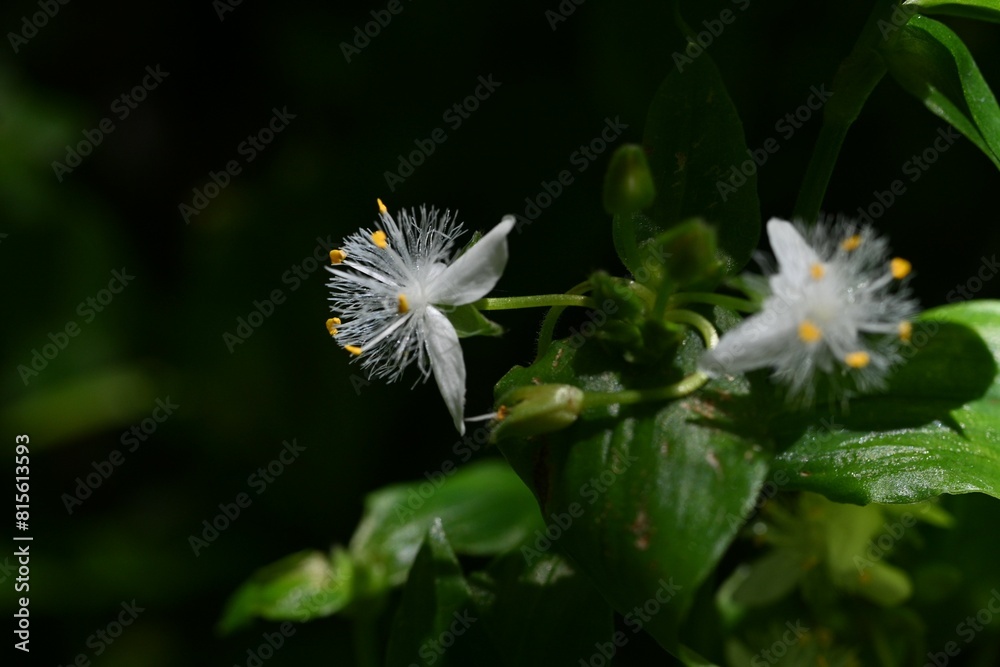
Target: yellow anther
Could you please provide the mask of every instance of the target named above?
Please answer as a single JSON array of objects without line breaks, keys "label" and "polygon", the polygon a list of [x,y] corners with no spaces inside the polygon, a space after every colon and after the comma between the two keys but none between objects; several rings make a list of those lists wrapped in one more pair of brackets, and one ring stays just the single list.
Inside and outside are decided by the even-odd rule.
[{"label": "yellow anther", "polygon": [[371,238],[374,244],[380,248],[385,249],[387,246],[386,235],[384,231],[379,230],[371,234]]},{"label": "yellow anther", "polygon": [[844,251],[850,252],[858,248],[861,244],[862,240],[860,235],[855,234],[847,238],[842,242],[841,247]]},{"label": "yellow anther", "polygon": [[331,336],[332,335],[336,335],[338,332],[336,326],[341,324],[341,320],[335,317],[327,320],[326,322],[326,326]]},{"label": "yellow anther", "polygon": [[822,333],[819,327],[810,321],[805,319],[799,326],[798,333],[801,340],[808,343],[813,343],[819,341],[822,337]]},{"label": "yellow anther", "polygon": [[826,268],[820,263],[814,263],[810,268],[810,273],[811,277],[815,280],[820,280],[825,274]]},{"label": "yellow anther", "polygon": [[898,280],[908,276],[912,269],[912,266],[910,262],[904,259],[896,257],[892,259],[890,263],[890,268],[893,278]]},{"label": "yellow anther", "polygon": [[387,208],[384,204],[381,199],[377,199],[377,202],[380,214],[386,214],[387,212]]},{"label": "yellow anther", "polygon": [[898,326],[898,330],[899,338],[904,342],[909,343],[911,339],[912,331],[913,328],[911,323],[907,321],[901,321]]},{"label": "yellow anther", "polygon": [[495,417],[496,421],[501,422],[507,417],[509,413],[509,409],[506,405],[501,405],[498,409]]},{"label": "yellow anther", "polygon": [[866,367],[870,361],[870,356],[867,352],[861,351],[855,351],[847,354],[844,359],[845,363],[852,368],[858,369]]},{"label": "yellow anther", "polygon": [[336,265],[342,263],[347,256],[346,252],[340,249],[335,249],[330,251],[329,256],[332,264]]},{"label": "yellow anther", "polygon": [[348,345],[343,348],[351,354],[356,356],[360,356],[362,354],[362,350],[359,346]]},{"label": "yellow anther", "polygon": [[406,314],[409,310],[408,300],[404,294],[398,294],[398,314]]}]

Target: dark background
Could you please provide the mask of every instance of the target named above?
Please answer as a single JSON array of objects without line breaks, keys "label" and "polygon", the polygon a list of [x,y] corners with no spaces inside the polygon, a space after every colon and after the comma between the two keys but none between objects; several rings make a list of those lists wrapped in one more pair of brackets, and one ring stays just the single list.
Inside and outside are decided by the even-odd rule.
[{"label": "dark background", "polygon": [[[35,2],[17,0],[0,13],[0,234],[0,260],[6,297],[0,425],[7,443],[19,432],[31,435],[31,664],[67,664],[82,652],[94,658],[86,639],[133,599],[146,611],[94,664],[108,665],[242,664],[270,623],[221,639],[212,632],[227,596],[257,568],[302,548],[326,549],[351,538],[365,492],[438,468],[457,437],[434,385],[351,383],[356,371],[326,333],[325,270],[314,270],[294,289],[285,275],[314,251],[375,220],[377,196],[392,209],[426,204],[459,210],[468,228],[487,230],[506,213],[525,214],[526,203],[567,168],[575,180],[535,221],[510,238],[511,260],[496,295],[562,292],[599,267],[619,271],[599,190],[610,149],[580,174],[569,158],[616,117],[629,126],[618,142],[641,140],[646,108],[681,44],[665,2],[585,2],[553,30],[545,13],[559,3],[401,1],[402,11],[347,62],[341,47],[387,3],[243,3],[219,16],[212,3],[69,2],[15,53],[8,33],[22,31],[22,18],[41,11]],[[941,122],[888,79],[879,86],[845,146],[824,209],[851,214],[901,178],[908,190],[876,223],[918,270],[914,287],[926,307],[942,304],[997,249],[997,172],[971,143],[961,138],[914,184],[903,174],[903,163],[932,144]],[[789,2],[687,3],[684,17],[697,30],[728,6],[737,17],[709,47],[745,123],[748,147],[778,136],[774,123],[806,101],[811,87],[828,83],[871,9],[867,3],[821,3],[816,8]],[[466,340],[469,413],[487,412],[494,383],[512,365],[529,361],[540,312],[505,312],[495,318],[510,329],[504,338]],[[763,217],[789,216],[819,123],[818,115],[782,145],[758,173]],[[302,625],[270,664],[351,664],[350,625],[337,618]],[[995,25],[948,21],[966,40],[989,82],[1000,86],[1000,43]],[[243,491],[254,503],[196,557],[187,539]],[[440,126],[448,137],[405,182],[389,188],[384,174]],[[178,208],[235,158],[243,170],[187,225]],[[223,336],[277,288],[286,298],[246,341],[229,350]],[[107,116],[116,126],[60,183],[51,167]],[[62,499],[117,448],[125,461],[69,514]],[[258,496],[247,477],[279,455],[284,439],[307,449]],[[456,130],[441,115],[491,75],[501,86]],[[26,385],[19,370],[71,320],[81,331]],[[276,107],[296,116],[251,163],[238,151],[241,142],[267,125]],[[111,102],[140,83],[148,66],[170,73],[124,120],[111,111]],[[132,453],[119,440],[167,398],[179,407]],[[124,268],[135,279],[89,322],[77,308]],[[997,285],[987,281],[977,298],[997,295]]]}]

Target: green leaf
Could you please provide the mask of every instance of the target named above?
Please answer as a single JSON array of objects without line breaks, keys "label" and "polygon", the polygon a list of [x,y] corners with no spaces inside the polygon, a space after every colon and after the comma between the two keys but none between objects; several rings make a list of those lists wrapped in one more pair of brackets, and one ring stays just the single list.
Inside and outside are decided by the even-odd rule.
[{"label": "green leaf", "polygon": [[[62,380],[27,394],[19,400],[8,402],[0,412],[0,426],[8,432],[29,432],[38,443],[38,448],[64,444],[98,433],[119,429],[133,420],[138,421],[156,407],[156,380],[138,368],[110,367]],[[53,414],[58,414],[60,419],[52,419]]]},{"label": "green leaf", "polygon": [[[714,568],[751,507],[766,474],[768,457],[745,432],[756,422],[752,413],[735,413],[749,389],[744,379],[712,381],[704,391],[670,402],[586,409],[571,427],[530,439],[506,439],[498,446],[536,495],[548,526],[522,552],[540,555],[555,547],[570,555],[627,623],[640,624],[666,648],[677,654],[676,632],[699,585]],[[679,371],[629,364],[590,339],[581,346],[557,340],[531,368],[514,367],[496,387],[497,398],[516,388],[542,382],[573,384],[587,391],[611,392],[666,384],[679,380]],[[702,349],[699,339],[690,331],[680,349],[679,364],[692,369]],[[718,311],[728,326],[737,318]],[[708,416],[719,420],[708,424]]]},{"label": "green leaf", "polygon": [[912,358],[896,372],[886,393],[865,395],[851,400],[847,412],[809,412],[787,415],[774,421],[777,440],[788,447],[775,462],[776,471],[789,479],[788,488],[816,491],[835,501],[854,503],[912,503],[944,493],[982,492],[1000,498],[1000,384],[997,379],[997,360],[1000,356],[1000,301],[972,301],[929,310],[915,321]]},{"label": "green leaf", "polygon": [[336,548],[330,556],[318,551],[304,551],[290,555],[259,570],[231,596],[219,625],[219,632],[228,633],[247,624],[255,617],[277,620],[307,621],[313,618],[327,616],[343,609],[352,601],[354,594],[354,567],[349,556],[342,549]]},{"label": "green leaf", "polygon": [[1000,0],[907,0],[902,3],[902,7],[914,10],[924,14],[940,14],[993,22],[1000,22]]},{"label": "green leaf", "polygon": [[442,521],[436,518],[431,524],[414,562],[404,590],[401,602],[394,619],[388,645],[386,667],[408,667],[414,664],[435,664],[443,667],[476,664],[495,664],[486,659],[491,653],[482,651],[484,639],[480,615],[472,600],[471,591],[445,533]]},{"label": "green leaf", "polygon": [[982,76],[971,54],[958,36],[945,25],[927,17],[915,15],[900,29],[890,25],[885,29],[887,38],[883,43],[881,51],[890,72],[901,86],[922,101],[930,111],[946,121],[979,147],[996,166],[1000,169],[1000,109],[992,92]]},{"label": "green leaf", "polygon": [[[640,247],[648,240],[692,217],[699,216],[718,229],[718,257],[726,274],[735,274],[746,264],[757,245],[761,224],[756,182],[756,165],[750,177],[740,172],[740,164],[750,160],[741,122],[718,71],[707,54],[703,53],[669,74],[656,93],[649,110],[645,128],[644,138],[657,196],[650,211],[616,215],[613,226],[615,247],[625,266],[635,274],[641,267]],[[736,173],[740,179],[729,180]]]},{"label": "green leaf", "polygon": [[455,328],[459,338],[478,336],[501,336],[505,331],[502,326],[486,318],[481,311],[470,304],[450,308],[444,313]]},{"label": "green leaf", "polygon": [[[450,458],[440,469],[427,473],[424,480],[384,488],[366,497],[364,515],[350,543],[350,551],[355,560],[369,568],[373,589],[378,591],[403,582],[424,537],[434,520],[440,518],[454,549],[461,553],[475,555],[492,555],[514,548],[539,525],[539,515],[529,491],[505,463],[496,460],[480,462],[458,470]],[[455,454],[467,458],[473,454],[470,445],[464,441],[455,446]]]},{"label": "green leaf", "polygon": [[[497,650],[504,665],[576,665],[581,658],[587,664],[590,656],[599,652],[599,645],[607,645],[614,638],[613,612],[593,584],[563,557],[552,552],[527,559],[521,552],[513,551],[499,557],[486,572],[471,574],[469,579],[493,647]],[[619,640],[631,639],[632,631],[619,631]]]}]

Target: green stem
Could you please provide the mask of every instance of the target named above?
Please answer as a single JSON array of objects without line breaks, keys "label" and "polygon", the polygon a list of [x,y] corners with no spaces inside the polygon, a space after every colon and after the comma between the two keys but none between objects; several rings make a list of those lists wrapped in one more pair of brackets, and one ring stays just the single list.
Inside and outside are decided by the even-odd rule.
[{"label": "green stem", "polygon": [[700,315],[692,311],[681,309],[676,309],[667,312],[664,316],[663,320],[683,323],[693,327],[702,335],[706,349],[713,349],[718,343],[719,339],[718,334],[711,322]]},{"label": "green stem", "polygon": [[571,294],[554,294],[550,295],[540,295],[512,297],[483,298],[471,304],[475,308],[482,311],[493,310],[504,310],[537,307],[557,307],[576,306],[594,308],[596,304],[588,297]]},{"label": "green stem", "polygon": [[[582,408],[605,407],[616,404],[625,405],[644,402],[669,400],[687,395],[698,389],[708,381],[708,376],[698,371],[674,384],[658,388],[612,392],[585,392]],[[694,312],[686,310],[671,310],[664,314],[664,320],[687,324],[698,330],[705,342],[706,349],[714,348],[718,342],[718,335],[713,325],[708,320]]]},{"label": "green stem", "polygon": [[699,371],[686,377],[678,383],[664,387],[641,390],[628,390],[617,392],[586,392],[582,404],[582,408],[605,407],[613,405],[628,405],[642,402],[661,401],[669,400],[687,395],[698,389],[706,383],[709,377]]},{"label": "green stem", "polygon": [[[559,317],[565,309],[565,306],[555,306],[548,312],[543,320],[542,326],[539,333],[536,356],[536,360],[542,356],[552,342],[555,328]],[[583,281],[569,290],[566,295],[579,295],[591,290],[590,281]]]},{"label": "green stem", "polygon": [[880,44],[884,39],[882,26],[889,22],[892,12],[898,8],[896,0],[878,0],[851,52],[840,65],[832,84],[832,96],[824,109],[823,122],[817,143],[807,168],[794,210],[795,217],[810,225],[816,221],[838,156],[851,124],[856,120],[870,94],[886,72],[886,65],[878,53]]},{"label": "green stem", "polygon": [[379,645],[376,632],[375,617],[372,613],[363,613],[353,622],[355,652],[356,662],[359,667],[378,667],[381,663],[379,655]]},{"label": "green stem", "polygon": [[686,303],[703,303],[728,308],[734,310],[745,312],[754,312],[759,310],[759,306],[750,300],[713,293],[691,292],[685,293],[675,293],[670,297],[669,306],[674,307]]}]

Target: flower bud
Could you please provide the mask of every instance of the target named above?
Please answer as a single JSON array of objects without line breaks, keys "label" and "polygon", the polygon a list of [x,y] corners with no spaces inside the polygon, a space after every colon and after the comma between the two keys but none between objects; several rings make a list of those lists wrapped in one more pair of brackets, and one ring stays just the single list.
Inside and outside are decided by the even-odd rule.
[{"label": "flower bud", "polygon": [[661,251],[668,258],[665,263],[667,273],[674,284],[685,286],[699,281],[715,273],[718,267],[718,261],[716,257],[716,231],[699,219],[694,219],[681,224],[657,238],[655,242],[659,245]]},{"label": "flower bud", "polygon": [[553,384],[522,386],[510,391],[501,398],[497,418],[497,423],[491,435],[492,442],[509,437],[524,437],[546,433],[562,429],[575,422],[583,407],[584,391],[571,385]]},{"label": "flower bud", "polygon": [[645,209],[652,205],[655,198],[655,189],[651,172],[643,147],[636,144],[626,144],[619,147],[612,156],[605,176],[603,194],[603,204],[606,211],[612,215],[629,213]]}]

